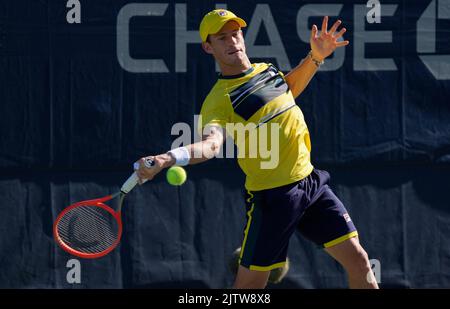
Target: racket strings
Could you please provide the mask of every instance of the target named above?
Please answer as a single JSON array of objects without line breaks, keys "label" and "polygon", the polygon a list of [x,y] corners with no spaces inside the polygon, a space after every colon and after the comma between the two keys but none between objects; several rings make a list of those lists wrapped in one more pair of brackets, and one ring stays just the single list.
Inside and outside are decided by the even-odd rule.
[{"label": "racket strings", "polygon": [[115,244],[119,236],[119,224],[111,213],[100,207],[86,205],[74,208],[65,214],[60,220],[57,226],[58,233],[61,240],[68,246],[73,249],[83,253],[93,254],[103,252]]}]

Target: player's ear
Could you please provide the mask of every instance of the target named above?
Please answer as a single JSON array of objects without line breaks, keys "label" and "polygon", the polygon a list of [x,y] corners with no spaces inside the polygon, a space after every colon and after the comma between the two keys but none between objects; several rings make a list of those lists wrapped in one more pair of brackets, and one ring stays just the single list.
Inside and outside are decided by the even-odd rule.
[{"label": "player's ear", "polygon": [[213,54],[213,52],[211,44],[207,41],[208,42],[202,42],[202,48],[205,52],[209,54]]}]

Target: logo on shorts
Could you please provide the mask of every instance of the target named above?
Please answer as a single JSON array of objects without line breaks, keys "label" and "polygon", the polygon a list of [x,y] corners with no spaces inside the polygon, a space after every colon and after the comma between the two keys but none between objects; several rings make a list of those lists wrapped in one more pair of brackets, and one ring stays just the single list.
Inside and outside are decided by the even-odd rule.
[{"label": "logo on shorts", "polygon": [[346,221],[346,222],[350,222],[351,220],[350,215],[349,217],[348,213],[344,213],[343,216]]},{"label": "logo on shorts", "polygon": [[227,13],[226,11],[220,11],[218,12],[219,16],[223,16],[222,17],[228,14]]}]

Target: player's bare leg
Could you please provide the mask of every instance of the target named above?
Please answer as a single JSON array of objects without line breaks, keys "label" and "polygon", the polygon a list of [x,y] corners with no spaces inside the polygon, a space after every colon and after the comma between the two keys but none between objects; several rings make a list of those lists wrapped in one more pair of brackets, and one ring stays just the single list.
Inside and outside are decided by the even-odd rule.
[{"label": "player's bare leg", "polygon": [[346,271],[348,276],[349,286],[350,288],[359,289],[375,289],[379,288],[371,268],[367,253],[361,246],[357,237],[352,238],[334,246],[325,249],[327,253],[328,253],[342,265]]},{"label": "player's bare leg", "polygon": [[270,273],[270,271],[260,271],[250,270],[242,266],[239,266],[237,275],[234,283],[232,288],[239,289],[262,289],[266,287]]}]

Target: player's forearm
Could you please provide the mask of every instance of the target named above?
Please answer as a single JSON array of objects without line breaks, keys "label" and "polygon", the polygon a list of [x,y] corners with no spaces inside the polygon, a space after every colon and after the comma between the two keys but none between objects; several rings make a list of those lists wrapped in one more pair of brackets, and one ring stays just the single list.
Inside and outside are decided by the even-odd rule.
[{"label": "player's forearm", "polygon": [[[189,152],[190,157],[189,162],[190,165],[199,163],[204,162],[214,157],[219,153],[220,145],[214,140],[207,139],[203,141],[185,146],[185,147]],[[172,166],[176,164],[176,158],[172,155],[168,153],[164,153],[157,156],[156,157],[162,168],[167,168]]]},{"label": "player's forearm", "polygon": [[224,129],[214,126],[208,126],[209,130],[209,133],[204,135],[202,141],[185,146],[173,149],[166,153],[158,155],[154,157],[155,165],[157,169],[153,168],[156,173],[165,168],[171,167],[176,164],[182,166],[190,164],[195,164],[203,162],[215,157],[220,152],[220,147],[224,141],[224,137],[225,133]]},{"label": "player's forearm", "polygon": [[218,142],[212,139],[207,139],[200,142],[192,144],[186,146],[190,153],[190,157],[189,164],[196,164],[201,163],[213,158],[219,153],[220,145]]},{"label": "player's forearm", "polygon": [[304,90],[307,86],[318,69],[317,65],[313,62],[311,58],[307,56],[300,64],[288,73],[285,77],[287,83],[294,97],[295,98],[299,96]]},{"label": "player's forearm", "polygon": [[[200,163],[212,158],[219,153],[221,143],[223,143],[223,135],[216,128],[210,135],[205,137],[203,141],[185,146],[173,149],[168,152],[154,156],[139,159],[139,167],[136,171],[139,178],[139,183],[142,184],[146,180],[153,179],[154,176],[164,169],[172,166],[176,164],[181,166]],[[146,167],[145,160],[149,158],[154,161],[152,167]]]}]

